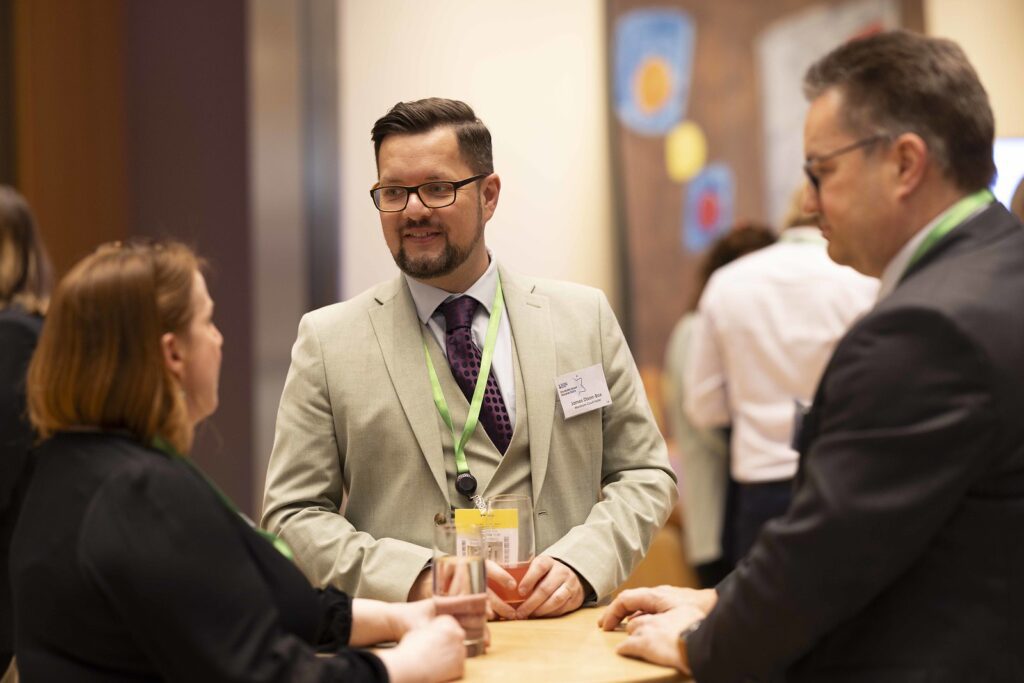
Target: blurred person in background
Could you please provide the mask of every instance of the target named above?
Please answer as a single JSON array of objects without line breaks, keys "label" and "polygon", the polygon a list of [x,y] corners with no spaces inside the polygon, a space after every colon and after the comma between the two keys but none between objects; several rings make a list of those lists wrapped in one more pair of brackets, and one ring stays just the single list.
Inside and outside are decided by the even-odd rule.
[{"label": "blurred person in background", "polygon": [[[58,286],[27,378],[29,416],[42,441],[34,454],[35,466],[12,541],[11,562],[18,667],[24,682],[43,681],[443,681],[461,676],[464,657],[463,633],[451,616],[435,617],[431,601],[398,605],[351,599],[336,590],[314,591],[291,560],[288,546],[258,531],[187,458],[196,424],[216,410],[222,342],[199,260],[187,247],[171,244],[104,245],[74,267]],[[398,646],[376,655],[347,647],[401,639]]]},{"label": "blurred person in background", "polygon": [[33,433],[26,414],[25,397],[25,374],[39,335],[48,303],[51,283],[51,267],[28,203],[15,189],[0,185],[0,675],[7,669],[13,653],[12,601],[8,573],[9,546],[21,501],[30,473],[29,451],[32,445]]},{"label": "blurred person in background", "polygon": [[734,497],[726,536],[733,545],[726,551],[734,564],[746,556],[765,523],[784,513],[790,503],[793,478],[797,468],[797,453],[791,445],[797,403],[807,405],[836,343],[854,321],[874,303],[878,283],[828,259],[827,244],[811,218],[799,212],[804,187],[798,188],[777,243],[719,269],[711,277],[701,297],[683,374],[685,412],[695,427],[709,429],[730,426],[730,468]]},{"label": "blurred person in background", "polygon": [[683,406],[686,388],[682,381],[685,360],[691,343],[698,301],[711,275],[719,268],[749,253],[776,242],[775,233],[768,227],[755,224],[739,224],[715,241],[701,261],[694,301],[672,331],[667,346],[664,370],[664,397],[668,418],[680,457],[680,501],[683,511],[683,540],[688,559],[694,569],[701,587],[707,588],[715,585],[731,570],[734,562],[727,551],[731,546],[730,540],[722,536],[731,523],[727,509],[731,499],[728,466],[728,428],[696,428],[686,415]]}]

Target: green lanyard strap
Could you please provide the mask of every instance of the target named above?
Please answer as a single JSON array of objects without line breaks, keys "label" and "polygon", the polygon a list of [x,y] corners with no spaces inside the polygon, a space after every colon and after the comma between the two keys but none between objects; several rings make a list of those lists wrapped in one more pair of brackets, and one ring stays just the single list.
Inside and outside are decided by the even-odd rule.
[{"label": "green lanyard strap", "polygon": [[948,210],[945,215],[929,232],[915,251],[907,266],[907,271],[943,237],[964,221],[980,208],[994,201],[994,197],[989,189],[984,189],[960,199]]},{"label": "green lanyard strap", "polygon": [[225,506],[232,512],[240,517],[259,535],[271,543],[275,549],[290,561],[294,561],[294,554],[285,541],[274,534],[259,527],[243,513],[236,506],[227,495],[190,460],[179,454],[173,446],[160,436],[153,438],[152,446],[173,458],[182,462],[202,479],[213,491]]},{"label": "green lanyard strap", "polygon": [[496,290],[482,354],[480,369],[466,422],[463,428],[461,438],[457,436],[453,421],[434,366],[431,359],[425,336],[422,340],[427,368],[431,383],[434,403],[443,420],[451,431],[453,440],[456,468],[459,475],[469,474],[469,469],[464,452],[465,447],[476,428],[490,371],[500,320],[503,313],[504,303],[502,288],[499,280]]}]

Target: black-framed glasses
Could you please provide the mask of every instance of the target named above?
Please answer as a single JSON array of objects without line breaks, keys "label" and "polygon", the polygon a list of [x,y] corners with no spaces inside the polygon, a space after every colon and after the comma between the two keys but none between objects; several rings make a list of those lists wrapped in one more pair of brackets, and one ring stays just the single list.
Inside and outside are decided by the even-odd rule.
[{"label": "black-framed glasses", "polygon": [[820,164],[852,151],[868,146],[891,136],[887,133],[879,133],[859,140],[821,156],[807,158],[803,166],[803,170],[810,184],[817,194],[820,190],[820,178],[815,168]]},{"label": "black-framed glasses", "polygon": [[491,174],[480,174],[458,181],[432,181],[415,186],[384,186],[371,189],[370,194],[377,209],[382,212],[400,212],[406,208],[410,193],[415,193],[424,206],[431,209],[443,208],[454,203],[456,199],[457,190],[466,185],[487,177]]}]

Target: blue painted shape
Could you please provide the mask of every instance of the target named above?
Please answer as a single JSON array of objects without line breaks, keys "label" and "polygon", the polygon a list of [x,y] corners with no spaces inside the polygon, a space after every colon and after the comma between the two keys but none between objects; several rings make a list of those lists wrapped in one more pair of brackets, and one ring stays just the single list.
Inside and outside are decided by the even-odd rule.
[{"label": "blue painted shape", "polygon": [[[613,87],[615,108],[621,122],[639,134],[651,136],[664,135],[675,125],[683,120],[687,107],[691,83],[695,40],[695,24],[687,13],[671,9],[643,9],[622,14],[616,22],[614,37]],[[642,69],[652,59],[660,60],[669,67],[670,78],[670,93],[661,106],[647,112],[637,100],[634,84]]]},{"label": "blue painted shape", "polygon": [[722,163],[713,163],[705,167],[686,187],[685,205],[683,215],[683,244],[686,250],[694,253],[703,251],[717,238],[729,230],[734,220],[735,180],[731,167]]}]

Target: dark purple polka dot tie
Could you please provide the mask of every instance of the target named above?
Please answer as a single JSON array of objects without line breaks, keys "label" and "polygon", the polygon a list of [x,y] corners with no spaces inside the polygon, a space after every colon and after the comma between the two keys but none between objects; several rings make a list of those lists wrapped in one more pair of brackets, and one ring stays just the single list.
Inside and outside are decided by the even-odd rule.
[{"label": "dark purple polka dot tie", "polygon": [[[452,373],[467,400],[471,402],[480,369],[482,354],[473,342],[471,324],[479,302],[467,295],[443,303],[438,309],[444,314],[446,325],[446,351]],[[503,455],[506,451],[512,437],[512,425],[492,368],[488,376],[479,420],[492,442]]]}]

